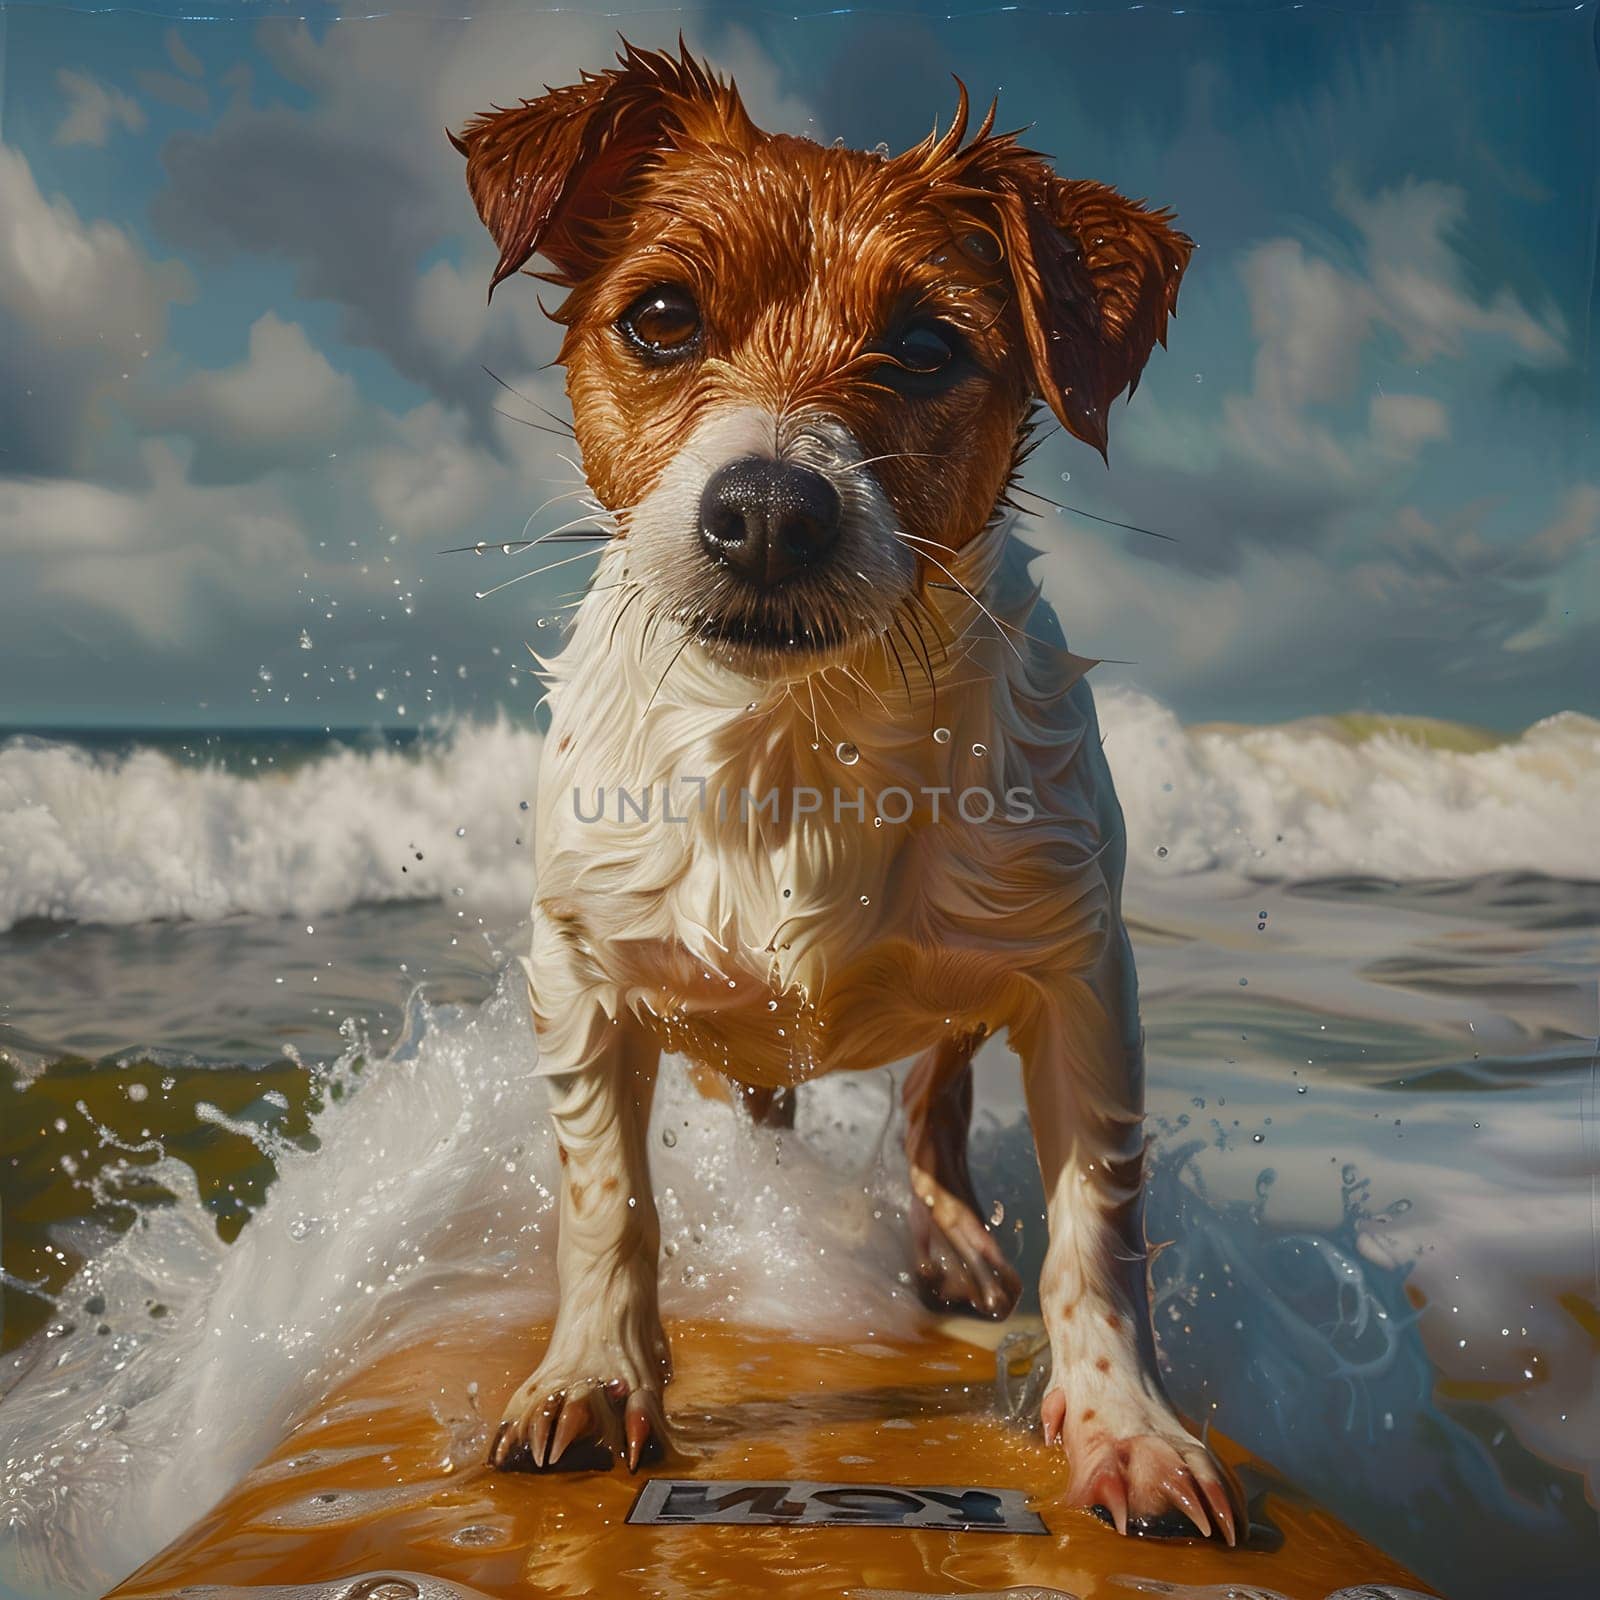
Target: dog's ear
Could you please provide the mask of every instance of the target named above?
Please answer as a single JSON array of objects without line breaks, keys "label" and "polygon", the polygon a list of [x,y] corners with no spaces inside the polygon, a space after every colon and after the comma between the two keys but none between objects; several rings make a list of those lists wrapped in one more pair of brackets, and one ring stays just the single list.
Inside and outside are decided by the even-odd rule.
[{"label": "dog's ear", "polygon": [[1058,179],[1040,159],[1009,162],[999,181],[1002,236],[1039,391],[1068,430],[1106,455],[1110,404],[1125,388],[1131,397],[1155,343],[1165,345],[1167,319],[1175,310],[1180,281],[1194,247],[1191,239],[1171,226],[1171,212],[1150,209],[1097,182]]},{"label": "dog's ear", "polygon": [[679,55],[638,50],[625,41],[616,68],[584,75],[578,83],[478,115],[451,142],[467,160],[466,180],[479,214],[501,251],[488,293],[539,253],[554,266],[556,281],[570,287],[598,265],[604,250],[605,227],[631,183],[648,163],[684,134],[742,142],[756,135],[733,86],[716,78],[688,54],[680,39]]}]

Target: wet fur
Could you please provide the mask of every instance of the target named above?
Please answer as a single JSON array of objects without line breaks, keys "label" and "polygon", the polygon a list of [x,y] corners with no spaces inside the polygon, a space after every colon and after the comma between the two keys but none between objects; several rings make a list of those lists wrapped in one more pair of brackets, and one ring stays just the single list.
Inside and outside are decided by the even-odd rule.
[{"label": "wet fur", "polygon": [[[670,1358],[657,1307],[657,1226],[644,1139],[659,1052],[677,1050],[764,1095],[825,1071],[866,1069],[922,1052],[906,1086],[921,1276],[932,1298],[1004,1315],[1021,1287],[978,1217],[964,1153],[972,1045],[1004,1029],[1021,1058],[1052,1230],[1040,1290],[1055,1368],[1042,1425],[1073,1457],[1075,1502],[1104,1506],[1119,1525],[1178,1512],[1232,1540],[1236,1511],[1216,1463],[1175,1417],[1156,1376],[1139,1214],[1143,1081],[1135,976],[1120,909],[1123,834],[1081,661],[1056,642],[1003,513],[1040,398],[1073,433],[1103,451],[1111,400],[1132,387],[1167,323],[1191,244],[1165,217],[1096,183],[1066,181],[988,119],[967,139],[965,94],[952,127],[893,159],[758,131],[729,86],[692,60],[627,49],[617,68],[471,122],[458,139],[475,203],[501,249],[495,284],[542,255],[562,288],[563,360],[587,482],[618,528],[553,672],[551,727],[541,770],[530,1000],[563,1160],[557,1325],[540,1367],[510,1401],[490,1459],[533,1469],[663,1449]],[[802,463],[830,479],[844,509],[838,558],[771,593],[744,590],[697,547],[698,491],[716,467],[752,453]],[[856,816],[724,813],[716,795],[1023,790],[1033,816],[988,821],[874,820],[875,797]],[[908,308],[960,329],[967,361],[940,392],[909,398],[887,376],[875,341]],[[705,328],[692,360],[646,365],[614,327],[633,299],[664,280],[692,292]],[[673,814],[580,816],[617,788],[673,794]],[[781,650],[746,643],[750,622],[789,631]]]}]

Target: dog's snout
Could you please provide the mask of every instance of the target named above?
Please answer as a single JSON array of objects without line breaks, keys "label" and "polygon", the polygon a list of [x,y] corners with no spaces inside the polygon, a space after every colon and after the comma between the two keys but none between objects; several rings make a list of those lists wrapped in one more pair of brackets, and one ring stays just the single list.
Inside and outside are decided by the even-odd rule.
[{"label": "dog's snout", "polygon": [[777,585],[821,559],[836,543],[840,529],[841,508],[838,494],[826,478],[816,471],[771,459],[745,457],[723,466],[708,481],[700,503],[700,538],[707,552],[751,582],[768,587]]}]

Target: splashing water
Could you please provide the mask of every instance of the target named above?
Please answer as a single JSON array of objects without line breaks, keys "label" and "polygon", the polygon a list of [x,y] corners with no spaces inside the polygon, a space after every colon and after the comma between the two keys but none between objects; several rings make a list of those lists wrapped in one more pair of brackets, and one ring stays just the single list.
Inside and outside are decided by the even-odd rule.
[{"label": "splashing water", "polygon": [[[57,1600],[97,1594],[175,1536],[281,1438],[291,1420],[354,1366],[446,1319],[534,1321],[552,1312],[555,1159],[526,1016],[524,985],[505,979],[481,1009],[433,1009],[414,995],[401,1043],[376,1062],[361,1039],[327,1073],[306,1148],[245,1123],[278,1169],[269,1197],[231,1246],[222,1243],[188,1166],[162,1152],[141,1173],[171,1198],[141,1209],[134,1227],[102,1245],[59,1300],[58,1313],[43,1333],[7,1359],[0,1416],[0,1512],[10,1537],[0,1548],[0,1581],[8,1592]],[[852,1329],[907,1330],[923,1315],[899,1279],[903,1259],[898,1210],[879,1158],[888,1105],[884,1083],[837,1082],[813,1104],[813,1137],[784,1137],[782,1158],[733,1108],[703,1099],[670,1070],[657,1093],[655,1178],[669,1271],[663,1275],[663,1311],[793,1326],[801,1337]]]}]

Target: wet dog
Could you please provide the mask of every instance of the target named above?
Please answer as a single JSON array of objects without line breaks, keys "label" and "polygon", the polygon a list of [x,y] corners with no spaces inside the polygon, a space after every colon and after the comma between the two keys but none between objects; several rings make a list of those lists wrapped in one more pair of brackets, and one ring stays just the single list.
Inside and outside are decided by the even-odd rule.
[{"label": "wet dog", "polygon": [[530,1001],[562,1159],[558,1315],[544,1360],[511,1399],[490,1456],[495,1466],[536,1470],[625,1453],[631,1468],[664,1441],[669,1355],[657,1305],[658,1228],[645,1145],[658,1054],[676,1050],[767,1097],[817,1074],[919,1056],[905,1084],[914,1223],[928,1297],[1001,1317],[1016,1303],[1019,1280],[982,1221],[965,1162],[974,1047],[1000,1030],[1020,1057],[1051,1229],[1039,1292],[1054,1367],[1041,1412],[1046,1444],[1069,1452],[1074,1503],[1102,1506],[1118,1524],[1177,1515],[1232,1542],[1238,1513],[1220,1468],[1174,1413],[1155,1370],[1141,1209],[1143,1067],[1134,969],[1120,906],[1124,835],[1080,661],[1055,636],[1004,516],[1041,399],[1075,436],[1104,451],[1111,402],[1134,386],[1173,309],[1192,243],[1162,214],[1092,181],[1066,180],[987,117],[968,139],[965,91],[952,126],[893,158],[762,132],[730,86],[689,57],[625,49],[616,68],[475,119],[456,138],[475,205],[501,251],[490,289],[540,255],[566,296],[555,315],[586,480],[615,530],[558,661],[539,789]]}]

